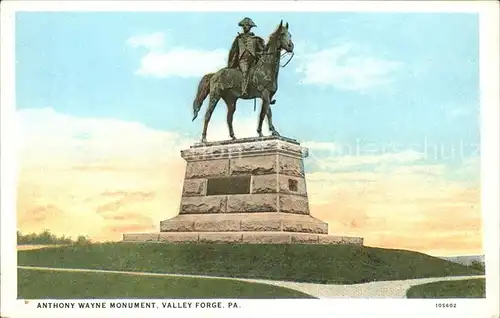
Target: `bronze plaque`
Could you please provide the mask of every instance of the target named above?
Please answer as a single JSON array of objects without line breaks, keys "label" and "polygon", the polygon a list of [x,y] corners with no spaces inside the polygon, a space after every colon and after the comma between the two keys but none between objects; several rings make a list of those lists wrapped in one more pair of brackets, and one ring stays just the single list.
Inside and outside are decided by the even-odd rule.
[{"label": "bronze plaque", "polygon": [[207,184],[207,195],[214,195],[237,194],[250,194],[250,188],[251,176],[235,176],[233,177],[209,178]]}]

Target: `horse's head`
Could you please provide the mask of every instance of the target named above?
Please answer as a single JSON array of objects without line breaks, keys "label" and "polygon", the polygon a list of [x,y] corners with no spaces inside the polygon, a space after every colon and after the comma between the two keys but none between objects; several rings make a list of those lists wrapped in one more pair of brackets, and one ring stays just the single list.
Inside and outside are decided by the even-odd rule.
[{"label": "horse's head", "polygon": [[293,53],[294,45],[291,39],[292,36],[288,30],[289,26],[288,22],[284,25],[283,26],[283,21],[281,21],[277,29],[274,34],[275,34],[277,41],[277,45],[278,51],[284,50],[289,53]]}]

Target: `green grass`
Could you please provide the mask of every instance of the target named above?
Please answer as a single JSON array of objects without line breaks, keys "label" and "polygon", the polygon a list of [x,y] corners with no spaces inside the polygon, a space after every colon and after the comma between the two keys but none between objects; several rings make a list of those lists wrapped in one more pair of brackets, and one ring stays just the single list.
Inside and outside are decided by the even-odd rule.
[{"label": "green grass", "polygon": [[373,248],[351,245],[315,245],[287,244],[283,245],[243,244],[167,244],[146,243],[142,244],[121,242],[100,244],[64,246],[25,251],[18,251],[18,265],[72,268],[81,268],[189,274],[247,278],[255,278],[307,282],[348,284],[382,280],[398,280],[416,278],[482,274],[479,271],[457,264],[412,251]]},{"label": "green grass", "polygon": [[443,281],[419,285],[411,287],[407,292],[407,298],[485,298],[485,279],[480,278],[478,279],[473,279],[453,281]]},{"label": "green grass", "polygon": [[315,298],[306,294],[290,289],[263,284],[219,279],[176,277],[159,277],[106,273],[58,272],[51,271],[18,269],[18,298],[23,299],[87,299],[91,298],[104,299],[129,298],[157,299],[164,298]]}]

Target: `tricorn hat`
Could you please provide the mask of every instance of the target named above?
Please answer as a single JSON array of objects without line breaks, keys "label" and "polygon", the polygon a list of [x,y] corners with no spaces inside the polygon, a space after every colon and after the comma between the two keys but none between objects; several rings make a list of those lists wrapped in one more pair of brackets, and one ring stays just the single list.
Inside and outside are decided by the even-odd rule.
[{"label": "tricorn hat", "polygon": [[247,17],[244,18],[244,19],[240,21],[238,25],[241,27],[248,26],[253,27],[257,27],[257,25],[252,21],[253,20]]}]

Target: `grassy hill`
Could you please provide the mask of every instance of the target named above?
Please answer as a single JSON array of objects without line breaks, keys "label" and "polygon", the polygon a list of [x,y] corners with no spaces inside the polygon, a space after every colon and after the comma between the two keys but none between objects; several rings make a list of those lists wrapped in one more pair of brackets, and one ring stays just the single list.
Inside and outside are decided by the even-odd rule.
[{"label": "grassy hill", "polygon": [[175,298],[255,298],[315,298],[301,292],[285,288],[263,284],[220,279],[180,277],[159,277],[131,275],[112,273],[51,272],[50,271],[18,269],[18,298],[23,299],[105,299],[133,298],[152,299]]},{"label": "grassy hill", "polygon": [[485,279],[467,279],[469,280],[449,281],[443,281],[419,285],[411,287],[407,292],[407,298],[485,298],[486,296],[485,287],[486,289],[486,283]]},{"label": "grassy hill", "polygon": [[18,252],[18,265],[72,268],[82,268],[135,271],[206,275],[228,277],[253,278],[323,283],[348,284],[385,280],[398,280],[416,278],[483,274],[481,272],[462,265],[450,262],[417,252],[348,245],[312,245],[214,244],[163,244],[147,243],[141,244],[120,242],[112,243],[65,246]]}]

